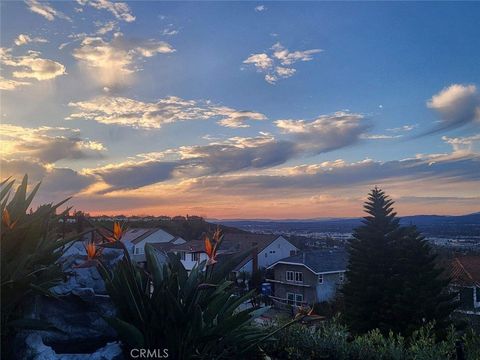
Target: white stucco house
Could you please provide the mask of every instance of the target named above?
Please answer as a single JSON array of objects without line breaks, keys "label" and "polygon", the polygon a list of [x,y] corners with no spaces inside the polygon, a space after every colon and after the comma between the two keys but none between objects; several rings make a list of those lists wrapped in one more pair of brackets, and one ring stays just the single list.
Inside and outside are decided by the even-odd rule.
[{"label": "white stucco house", "polygon": [[129,230],[123,235],[122,240],[125,244],[130,254],[135,261],[140,262],[145,262],[145,246],[147,243],[166,251],[172,246],[182,244],[186,242],[183,238],[175,236],[160,228],[134,228]]},{"label": "white stucco house", "polygon": [[[296,247],[282,236],[276,235],[245,233],[234,234],[226,233],[217,253],[220,261],[223,255],[233,254],[250,250],[250,254],[236,267],[235,272],[243,272],[252,273],[255,266],[257,269],[266,268],[279,260],[293,255],[298,252],[298,248]],[[179,245],[172,246],[169,251],[179,254],[181,260],[186,269],[190,271],[195,264],[207,259],[207,256],[204,250],[204,241],[198,240],[193,240]],[[256,260],[253,259],[256,254]]]}]

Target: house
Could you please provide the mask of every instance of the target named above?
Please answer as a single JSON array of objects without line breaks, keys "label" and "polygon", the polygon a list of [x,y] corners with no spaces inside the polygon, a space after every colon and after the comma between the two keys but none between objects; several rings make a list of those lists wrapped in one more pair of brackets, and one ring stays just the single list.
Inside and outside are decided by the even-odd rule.
[{"label": "house", "polygon": [[187,271],[191,271],[195,265],[203,261],[207,260],[208,256],[205,252],[204,241],[193,240],[187,242],[170,247],[167,251],[172,252],[180,256],[180,259],[184,267]]},{"label": "house", "polygon": [[316,250],[309,252],[305,252],[282,259],[267,268],[273,270],[273,278],[265,279],[272,284],[274,296],[271,298],[280,303],[300,306],[306,304],[313,304],[319,302],[333,300],[337,289],[344,281],[347,262],[347,253],[343,250]]},{"label": "house", "polygon": [[294,255],[300,250],[281,235],[245,233],[226,233],[219,249],[227,253],[233,253],[242,252],[250,250],[252,252],[236,267],[235,272],[244,272],[251,273],[257,269],[265,269],[279,260]]},{"label": "house", "polygon": [[122,239],[133,259],[138,262],[145,262],[145,245],[148,243],[161,250],[168,251],[171,246],[185,243],[186,241],[180,237],[176,237],[160,228],[133,228],[126,231],[122,238]]},{"label": "house", "polygon": [[[226,255],[249,251],[251,251],[242,262],[233,270],[237,273],[242,271],[250,273],[255,269],[259,269],[266,268],[270,265],[281,259],[295,254],[298,250],[297,248],[282,236],[276,235],[257,234],[249,233],[226,233],[224,236],[217,253],[220,259]],[[206,260],[207,256],[204,249],[204,241],[197,240],[193,240],[176,246],[172,246],[169,251],[179,254],[182,262],[186,269],[190,271],[196,263]]]},{"label": "house", "polygon": [[480,255],[456,255],[451,262],[451,285],[454,291],[458,292],[459,299],[460,303],[458,311],[467,314],[476,315],[480,315]]}]

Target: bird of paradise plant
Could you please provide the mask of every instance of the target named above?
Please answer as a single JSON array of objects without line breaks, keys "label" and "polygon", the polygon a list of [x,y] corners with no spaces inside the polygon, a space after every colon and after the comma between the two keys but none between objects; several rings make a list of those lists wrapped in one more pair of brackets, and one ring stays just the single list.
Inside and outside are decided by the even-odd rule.
[{"label": "bird of paradise plant", "polygon": [[94,242],[92,241],[91,241],[86,244],[88,245],[84,245],[87,255],[87,259],[89,260],[93,260],[97,258],[101,255],[102,251],[102,248],[97,248]]},{"label": "bird of paradise plant", "polygon": [[79,268],[83,268],[95,266],[97,265],[98,258],[99,258],[102,252],[103,248],[98,248],[94,242],[95,241],[90,241],[85,245],[84,243],[85,252],[86,250],[87,259],[86,261],[79,265],[74,266],[72,267]]},{"label": "bird of paradise plant", "polygon": [[205,252],[207,253],[208,259],[206,264],[207,266],[212,265],[213,265],[218,261],[216,260],[217,252],[218,248],[223,239],[223,235],[220,228],[218,226],[213,235],[211,238],[208,234],[205,237]]},{"label": "bird of paradise plant", "polygon": [[115,221],[113,225],[113,229],[112,234],[111,236],[107,235],[104,236],[106,240],[110,243],[114,243],[120,240],[121,240],[122,237],[125,231],[125,229],[124,224],[122,224],[119,222]]},{"label": "bird of paradise plant", "polygon": [[36,184],[28,195],[27,193],[28,178],[26,174],[12,197],[10,195],[15,181],[8,179],[0,183],[0,211],[2,215],[2,224],[0,237],[1,271],[1,320],[2,358],[8,358],[10,354],[6,352],[12,347],[6,345],[19,327],[38,328],[48,327],[46,323],[30,319],[25,319],[23,309],[26,302],[32,294],[44,294],[52,296],[49,289],[63,280],[64,274],[58,261],[69,243],[83,235],[79,234],[67,239],[61,239],[57,236],[55,226],[63,214],[57,215],[56,210],[69,199],[54,205],[43,205],[31,213],[27,212],[40,185]]},{"label": "bird of paradise plant", "polygon": [[16,223],[16,221],[12,221],[8,209],[5,208],[3,211],[2,216],[2,226],[6,227],[8,230],[12,230],[14,227]]}]

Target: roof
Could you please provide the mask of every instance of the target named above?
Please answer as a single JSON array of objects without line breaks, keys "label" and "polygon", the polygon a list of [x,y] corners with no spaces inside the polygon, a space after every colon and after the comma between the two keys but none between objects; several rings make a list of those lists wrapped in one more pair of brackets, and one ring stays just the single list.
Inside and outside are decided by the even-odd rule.
[{"label": "roof", "polygon": [[343,250],[316,250],[314,251],[301,253],[281,260],[271,265],[269,268],[275,267],[276,265],[281,264],[302,265],[306,267],[316,274],[341,271],[345,271],[346,269],[348,258],[348,254]]},{"label": "roof", "polygon": [[203,252],[205,251],[204,242],[200,240],[192,240],[181,244],[173,244],[173,246],[169,249],[172,251],[177,251],[196,252]]},{"label": "roof", "polygon": [[125,242],[128,241],[128,242],[132,242],[139,237],[153,230],[152,228],[130,228],[125,231],[121,239]]},{"label": "roof", "polygon": [[256,246],[259,252],[264,249],[274,241],[280,237],[280,235],[266,234],[242,233],[225,233],[223,239],[219,249],[222,250],[234,252],[238,252],[252,249]]},{"label": "roof", "polygon": [[[219,251],[226,253],[236,253],[252,249],[256,246],[260,252],[274,241],[280,237],[279,235],[257,234],[250,233],[244,234],[228,234],[227,232],[224,236],[219,248]],[[204,240],[192,240],[182,244],[177,245],[171,249],[177,251],[198,252],[204,252]]]},{"label": "roof", "polygon": [[[130,239],[126,239],[124,240],[128,240],[133,244],[137,244],[146,238],[155,233],[161,231],[171,236],[170,240],[164,242],[169,242],[173,240],[175,237],[164,230],[160,228],[152,228],[148,229],[131,229],[131,230],[127,232],[127,234],[131,233],[138,234],[137,238],[133,235]],[[135,231],[135,230],[140,230],[136,232]]]},{"label": "roof", "polygon": [[464,286],[480,286],[480,255],[458,255],[452,260],[450,269],[451,271],[452,283],[457,285]]}]

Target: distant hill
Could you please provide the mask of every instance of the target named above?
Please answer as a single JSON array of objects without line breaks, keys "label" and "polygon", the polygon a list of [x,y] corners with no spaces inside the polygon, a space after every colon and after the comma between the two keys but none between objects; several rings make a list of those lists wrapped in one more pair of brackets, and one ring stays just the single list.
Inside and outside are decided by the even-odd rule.
[{"label": "distant hill", "polygon": [[[362,224],[362,218],[326,218],[324,219],[286,220],[210,220],[213,222],[250,231],[271,232],[322,233],[349,233],[356,227]],[[417,225],[421,231],[430,236],[468,236],[480,234],[480,212],[458,216],[424,215],[418,215],[401,217],[400,222],[403,225]]]}]

